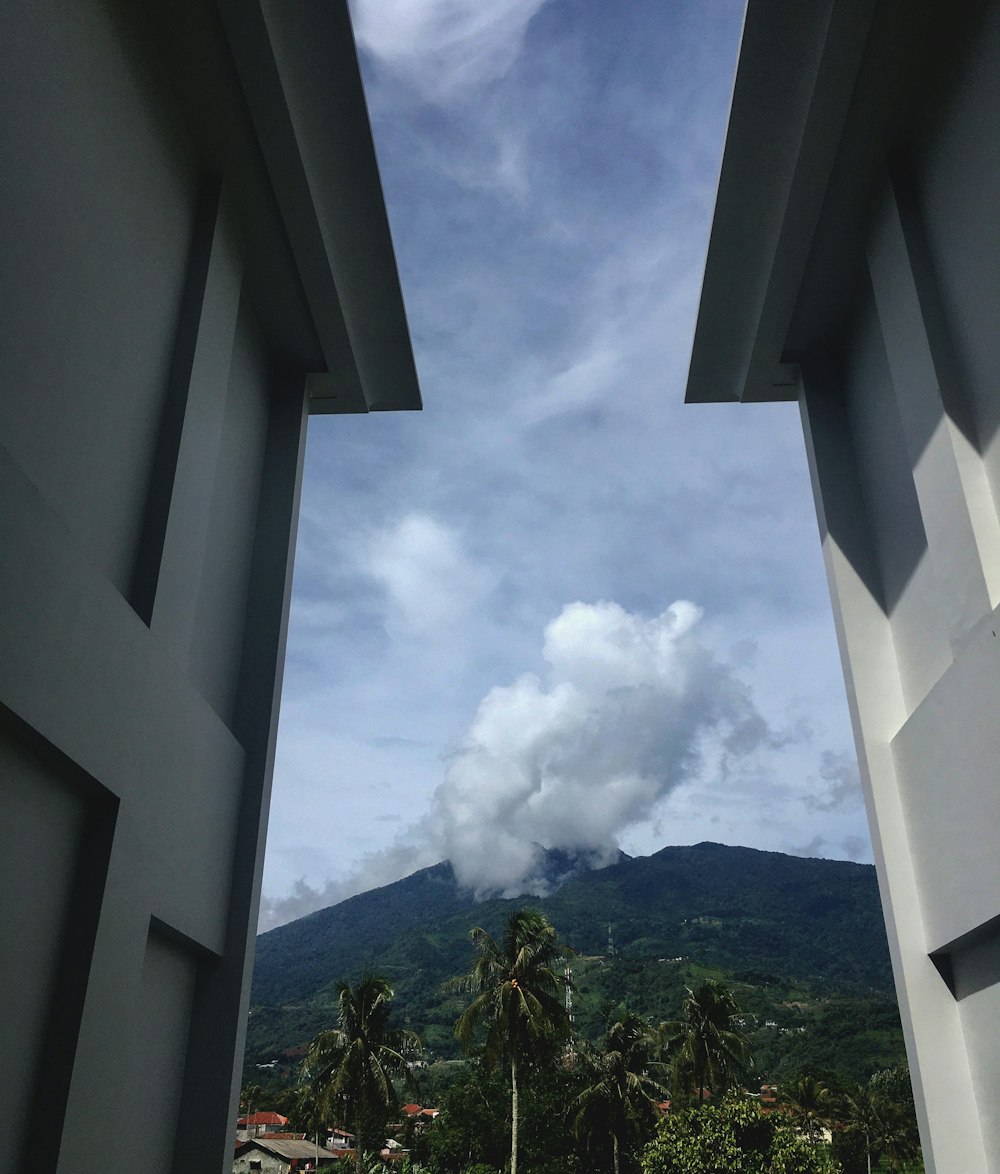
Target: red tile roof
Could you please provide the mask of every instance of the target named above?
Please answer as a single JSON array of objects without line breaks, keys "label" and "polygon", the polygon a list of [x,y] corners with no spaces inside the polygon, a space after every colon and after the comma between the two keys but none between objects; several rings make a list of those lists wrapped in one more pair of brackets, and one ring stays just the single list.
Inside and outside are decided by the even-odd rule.
[{"label": "red tile roof", "polygon": [[402,1107],[402,1112],[410,1116],[418,1114],[422,1112],[422,1108],[419,1104],[410,1103]]},{"label": "red tile roof", "polygon": [[238,1127],[255,1126],[280,1125],[287,1125],[289,1119],[273,1111],[266,1111],[252,1114],[252,1115],[240,1118],[237,1123]]}]

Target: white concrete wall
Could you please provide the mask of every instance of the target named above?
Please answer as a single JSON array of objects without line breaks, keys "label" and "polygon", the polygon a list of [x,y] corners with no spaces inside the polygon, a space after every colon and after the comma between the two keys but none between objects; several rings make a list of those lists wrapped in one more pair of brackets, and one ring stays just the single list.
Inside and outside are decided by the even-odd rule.
[{"label": "white concrete wall", "polygon": [[991,8],[984,33],[960,75],[953,99],[883,176],[869,223],[865,272],[846,334],[830,354],[804,358],[802,404],[824,546],[846,674],[929,1166],[942,1174],[1000,1171],[1000,1075],[996,1032],[1000,1023],[1000,543],[1000,334],[996,324],[1000,295],[1000,158],[992,128],[1000,111],[1000,9]]}]

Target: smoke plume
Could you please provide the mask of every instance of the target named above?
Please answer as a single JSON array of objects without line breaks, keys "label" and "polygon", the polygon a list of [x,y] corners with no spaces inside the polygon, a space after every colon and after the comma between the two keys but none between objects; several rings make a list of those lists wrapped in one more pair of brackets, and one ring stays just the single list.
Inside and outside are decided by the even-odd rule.
[{"label": "smoke plume", "polygon": [[753,704],[750,691],[701,633],[699,607],[680,600],[652,619],[629,612],[614,602],[568,604],[544,631],[542,675],[525,674],[511,684],[493,688],[482,700],[458,751],[450,759],[428,815],[402,833],[393,846],[368,855],[351,878],[330,881],[318,891],[301,880],[287,897],[263,900],[260,929],[272,927],[445,858],[450,859],[459,882],[480,896],[540,894],[552,886],[551,849],[594,867],[616,859],[620,833],[650,816],[657,802],[684,783],[706,776],[724,777],[730,763],[773,741],[773,734]]},{"label": "smoke plume", "polygon": [[652,619],[630,613],[614,602],[569,604],[544,632],[544,675],[525,675],[510,685],[495,688],[482,700],[463,745],[450,763],[436,795],[433,820],[460,882],[480,893],[512,894],[544,890],[543,850],[547,848],[582,854],[594,862],[610,861],[617,852],[619,833],[648,815],[658,800],[697,775],[710,748],[721,755],[750,753],[768,737],[767,727],[753,705],[748,689],[699,637],[700,609],[680,600]]}]

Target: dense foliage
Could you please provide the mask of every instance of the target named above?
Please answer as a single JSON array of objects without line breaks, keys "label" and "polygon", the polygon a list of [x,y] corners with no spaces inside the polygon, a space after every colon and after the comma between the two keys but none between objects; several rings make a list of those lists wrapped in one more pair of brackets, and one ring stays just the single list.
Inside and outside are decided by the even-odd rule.
[{"label": "dense foliage", "polygon": [[570,1019],[563,1000],[565,980],[560,971],[567,949],[558,941],[554,927],[545,916],[536,910],[518,909],[509,916],[499,941],[477,926],[470,933],[477,955],[470,971],[446,984],[452,989],[472,994],[472,1000],[459,1016],[454,1032],[467,1051],[481,1026],[486,1031],[481,1060],[489,1069],[502,1062],[508,1069],[511,1082],[511,1174],[518,1174],[519,1076],[531,1062],[550,1055],[554,1044],[570,1035]]},{"label": "dense foliage", "polygon": [[[759,1069],[774,1079],[786,1079],[802,1068],[834,1071],[847,1080],[863,1081],[876,1069],[901,1063],[903,1048],[874,873],[866,866],[704,844],[678,848],[573,876],[538,905],[581,956],[573,962],[575,1026],[583,1037],[595,1043],[603,1031],[609,1010],[623,1001],[657,1023],[675,1016],[686,989],[713,977],[723,979],[737,992]],[[261,935],[258,941],[247,1052],[247,1079],[261,1079],[260,1063],[275,1064],[275,1072],[291,1079],[309,1041],[336,1013],[332,978],[356,981],[363,973],[385,973],[394,986],[400,1023],[419,1031],[429,1054],[442,1060],[460,1056],[452,1028],[462,1003],[453,995],[442,994],[441,983],[465,967],[469,929],[476,923],[495,936],[517,903],[495,899],[478,904],[457,886],[450,866],[444,863]],[[608,925],[613,925],[614,952],[608,950]]]},{"label": "dense foliage", "polygon": [[839,1174],[840,1168],[826,1146],[814,1144],[799,1136],[795,1129],[777,1114],[765,1115],[759,1105],[745,1098],[727,1098],[718,1103],[681,1111],[664,1119],[656,1137],[647,1147],[642,1160],[642,1174],[803,1174]]},{"label": "dense foliage", "polygon": [[472,933],[472,968],[448,985],[472,999],[460,1007],[454,1031],[475,1055],[468,1062],[420,1069],[442,1094],[434,1121],[419,1114],[388,1124],[398,1105],[392,1080],[415,1054],[412,1041],[389,1021],[392,991],[384,979],[368,977],[355,987],[339,984],[339,1027],[318,1034],[301,1069],[306,1083],[273,1096],[256,1083],[243,1087],[241,1108],[274,1108],[290,1118],[293,1130],[321,1133],[326,1125],[349,1122],[359,1135],[357,1169],[381,1169],[362,1157],[378,1149],[391,1131],[406,1151],[403,1174],[516,1174],[518,1167],[553,1174],[854,1174],[875,1169],[920,1174],[916,1126],[908,1075],[903,1068],[875,1072],[862,1084],[841,1087],[833,1074],[802,1071],[776,1096],[773,1085],[760,1086],[743,1027],[747,1017],[734,992],[714,977],[685,992],[677,1018],[657,1024],[623,1005],[612,1010],[598,1046],[573,1036],[564,998],[570,980],[561,969],[566,954],[550,921],[538,911],[518,910],[511,914],[499,939],[479,928]]},{"label": "dense foliage", "polygon": [[392,1028],[389,1021],[393,990],[380,976],[366,976],[353,988],[347,983],[338,984],[338,1027],[318,1034],[311,1044],[303,1066],[303,1077],[312,1096],[297,1109],[319,1119],[345,1121],[357,1134],[357,1164],[360,1171],[364,1155],[381,1149],[388,1117],[398,1109],[399,1102],[394,1081],[406,1076],[408,1059],[418,1056],[418,1044],[412,1034]]},{"label": "dense foliage", "polygon": [[661,1030],[666,1050],[672,1056],[674,1100],[690,1094],[699,1103],[709,1094],[723,1093],[748,1074],[753,1067],[748,1038],[742,1029],[741,1009],[732,991],[718,980],[709,979],[696,990],[688,990],[683,1003],[681,1018],[664,1024]]},{"label": "dense foliage", "polygon": [[658,1034],[644,1018],[622,1007],[609,1024],[600,1048],[586,1051],[578,1059],[580,1072],[586,1083],[584,1089],[569,1106],[575,1135],[605,1150],[610,1139],[614,1174],[632,1168],[642,1144],[650,1135],[657,1118],[656,1105],[670,1094],[660,1081],[667,1073]]}]

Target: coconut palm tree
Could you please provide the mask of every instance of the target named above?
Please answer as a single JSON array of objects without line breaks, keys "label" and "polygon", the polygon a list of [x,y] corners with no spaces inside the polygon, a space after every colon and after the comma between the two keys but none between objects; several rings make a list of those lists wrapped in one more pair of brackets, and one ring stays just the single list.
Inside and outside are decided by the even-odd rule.
[{"label": "coconut palm tree", "polygon": [[482,1023],[487,1027],[482,1061],[488,1068],[502,1062],[508,1066],[511,1080],[511,1174],[517,1174],[519,1109],[519,1077],[522,1065],[542,1048],[570,1035],[570,1023],[563,997],[568,980],[560,972],[560,963],[571,951],[557,940],[556,931],[546,917],[538,911],[522,909],[511,914],[499,942],[480,926],[472,929],[470,935],[478,955],[470,972],[445,984],[447,989],[464,991],[475,996],[456,1022],[455,1034],[466,1050],[471,1046]]},{"label": "coconut palm tree", "polygon": [[731,990],[718,980],[707,980],[695,992],[688,988],[682,1009],[682,1019],[661,1024],[660,1035],[668,1055],[672,1056],[677,1077],[693,1084],[700,1104],[704,1099],[706,1090],[716,1093],[722,1092],[738,1077],[752,1067],[749,1042],[737,1021],[740,1009]]},{"label": "coconut palm tree", "polygon": [[857,1086],[853,1092],[843,1098],[841,1105],[841,1117],[846,1131],[861,1137],[864,1142],[869,1174],[874,1156],[885,1155],[889,1171],[900,1169],[903,1162],[917,1156],[920,1150],[918,1133],[912,1104],[903,1104],[892,1094],[892,1090],[886,1091],[879,1077],[886,1074],[878,1073],[867,1084]]},{"label": "coconut palm tree", "polygon": [[919,1142],[915,1121],[904,1106],[875,1092],[873,1099],[875,1109],[871,1139],[871,1149],[886,1156],[888,1171],[902,1170],[903,1163],[919,1154]]},{"label": "coconut palm tree", "polygon": [[821,1081],[807,1075],[798,1080],[795,1094],[789,1106],[790,1115],[799,1128],[811,1142],[818,1140],[824,1127],[829,1123],[834,1112],[834,1098],[829,1088]]},{"label": "coconut palm tree", "polygon": [[614,1174],[619,1174],[621,1151],[627,1148],[636,1149],[652,1134],[656,1121],[655,1103],[666,1096],[666,1091],[650,1073],[662,1068],[653,1058],[657,1043],[656,1034],[649,1021],[624,1007],[607,1028],[602,1051],[584,1060],[593,1082],[572,1103],[574,1132],[578,1135],[602,1133],[611,1136]]},{"label": "coconut palm tree", "polygon": [[853,1092],[844,1096],[841,1103],[841,1118],[846,1131],[861,1137],[864,1142],[868,1174],[871,1174],[872,1164],[873,1139],[878,1131],[878,1098],[869,1085],[858,1085]]},{"label": "coconut palm tree", "polygon": [[386,1120],[399,1103],[392,1079],[406,1075],[408,1058],[419,1053],[419,1042],[413,1033],[389,1028],[390,1006],[394,991],[381,976],[366,976],[353,988],[346,982],[337,983],[339,1027],[321,1033],[313,1040],[303,1064],[303,1077],[311,1087],[317,1103],[326,1114],[342,1113],[356,1134],[356,1159],[358,1172],[363,1169],[364,1154],[380,1146]]}]

